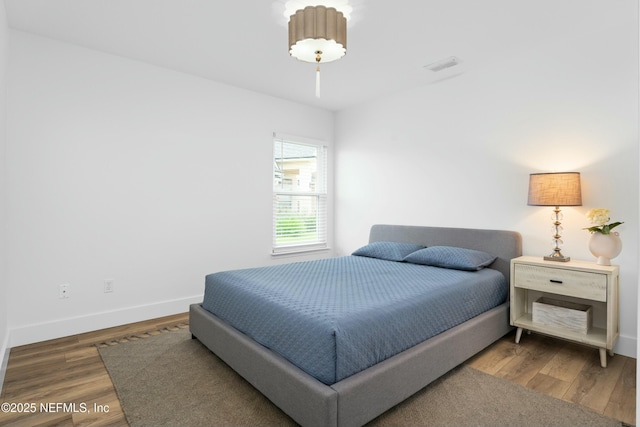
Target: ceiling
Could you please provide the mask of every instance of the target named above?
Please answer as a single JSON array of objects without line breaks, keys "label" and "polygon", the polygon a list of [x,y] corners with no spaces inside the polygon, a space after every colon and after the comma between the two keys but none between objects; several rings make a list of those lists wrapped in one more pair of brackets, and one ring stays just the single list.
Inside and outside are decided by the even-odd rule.
[{"label": "ceiling", "polygon": [[[27,32],[121,56],[300,103],[332,110],[339,110],[391,93],[431,84],[482,68],[515,55],[544,48],[560,38],[575,37],[596,27],[611,25],[624,2],[607,0],[537,0],[533,1],[491,0],[349,0],[353,10],[348,25],[348,51],[343,59],[322,66],[321,98],[315,97],[315,65],[297,61],[289,56],[284,0],[5,0],[10,28]],[[462,60],[461,65],[438,72],[427,70],[423,66],[454,55]]]}]

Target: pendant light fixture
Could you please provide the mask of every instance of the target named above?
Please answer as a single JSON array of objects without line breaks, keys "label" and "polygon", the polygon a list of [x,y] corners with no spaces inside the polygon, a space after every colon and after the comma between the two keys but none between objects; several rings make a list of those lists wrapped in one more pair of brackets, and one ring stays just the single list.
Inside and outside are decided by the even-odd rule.
[{"label": "pendant light fixture", "polygon": [[346,19],[342,12],[333,7],[320,6],[308,6],[295,12],[289,19],[289,54],[298,60],[306,62],[316,63],[316,96],[320,98],[320,64],[334,61],[343,57],[346,53],[347,42]]}]

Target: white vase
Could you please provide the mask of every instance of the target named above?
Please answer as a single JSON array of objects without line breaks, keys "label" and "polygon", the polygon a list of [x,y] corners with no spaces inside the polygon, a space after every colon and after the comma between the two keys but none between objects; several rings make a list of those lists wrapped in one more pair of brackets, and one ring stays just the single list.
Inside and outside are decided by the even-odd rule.
[{"label": "white vase", "polygon": [[622,249],[622,243],[618,232],[612,232],[609,234],[605,234],[594,232],[591,236],[589,243],[589,250],[597,259],[596,264],[608,266],[611,265],[611,259],[619,255]]}]

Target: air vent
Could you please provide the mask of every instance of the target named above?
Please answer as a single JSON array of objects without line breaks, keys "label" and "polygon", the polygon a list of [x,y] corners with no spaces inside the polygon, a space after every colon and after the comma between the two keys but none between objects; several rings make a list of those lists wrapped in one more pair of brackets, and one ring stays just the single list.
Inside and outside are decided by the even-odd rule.
[{"label": "air vent", "polygon": [[456,66],[462,62],[458,57],[452,56],[424,66],[425,68],[434,72],[438,72],[445,69]]}]

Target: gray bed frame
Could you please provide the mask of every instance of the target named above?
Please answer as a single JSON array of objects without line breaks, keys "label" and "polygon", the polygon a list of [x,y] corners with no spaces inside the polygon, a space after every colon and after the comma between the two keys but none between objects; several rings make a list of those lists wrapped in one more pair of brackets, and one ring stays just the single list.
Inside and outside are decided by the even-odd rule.
[{"label": "gray bed frame", "polygon": [[[326,385],[301,370],[279,355],[264,347],[202,308],[201,303],[190,306],[190,332],[201,342],[298,423],[304,426],[361,426],[404,400],[500,338],[512,329],[509,325],[509,307],[508,302],[352,376],[331,385]],[[392,225],[375,225],[371,228],[369,242],[392,241],[422,244],[426,246],[445,245],[482,250],[498,256],[497,260],[489,267],[498,270],[509,280],[510,260],[522,254],[521,234],[512,231]]]}]

